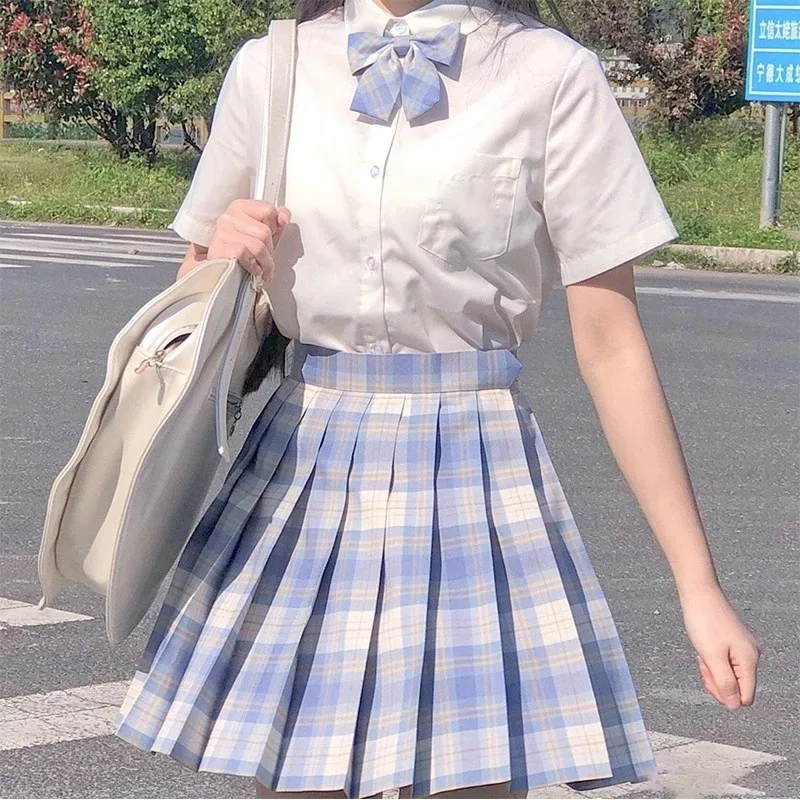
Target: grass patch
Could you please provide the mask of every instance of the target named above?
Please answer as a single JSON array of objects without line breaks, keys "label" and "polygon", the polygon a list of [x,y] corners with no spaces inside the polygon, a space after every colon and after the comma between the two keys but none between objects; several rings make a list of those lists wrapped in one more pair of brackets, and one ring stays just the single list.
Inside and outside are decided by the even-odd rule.
[{"label": "grass patch", "polygon": [[800,251],[795,251],[780,259],[775,266],[775,272],[782,274],[800,274]]},{"label": "grass patch", "polygon": [[759,229],[759,218],[763,136],[763,126],[759,122],[740,118],[702,121],[678,136],[656,131],[639,134],[638,141],[680,234],[682,243],[787,250],[798,250],[800,244],[786,235],[782,228],[800,229],[800,138],[787,135],[782,193],[781,228]]},{"label": "grass patch", "polygon": [[[121,161],[106,148],[72,149],[54,146],[43,147],[29,141],[9,143],[0,146],[0,217],[11,219],[66,222],[117,223],[162,228],[171,220],[186,192],[196,159],[190,154],[165,152],[151,168],[144,160],[137,158]],[[138,214],[124,214],[108,211],[105,206],[121,206],[142,208]],[[8,200],[27,201],[24,205],[12,205]]]}]

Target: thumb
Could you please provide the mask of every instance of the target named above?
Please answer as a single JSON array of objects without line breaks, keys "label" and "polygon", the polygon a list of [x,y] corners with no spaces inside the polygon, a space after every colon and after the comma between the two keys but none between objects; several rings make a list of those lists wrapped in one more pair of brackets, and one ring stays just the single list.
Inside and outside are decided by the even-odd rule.
[{"label": "thumb", "polygon": [[717,700],[730,709],[738,708],[741,704],[738,682],[726,652],[701,661],[701,672],[705,672],[704,679],[707,683],[711,683],[717,691],[713,693]]}]

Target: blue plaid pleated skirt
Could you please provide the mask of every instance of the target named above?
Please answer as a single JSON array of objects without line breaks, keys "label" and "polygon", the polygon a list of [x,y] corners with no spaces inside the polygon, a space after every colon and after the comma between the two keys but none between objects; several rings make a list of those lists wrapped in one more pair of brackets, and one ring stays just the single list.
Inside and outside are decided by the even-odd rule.
[{"label": "blue plaid pleated skirt", "polygon": [[510,781],[512,791],[562,782],[583,789],[654,777],[655,764],[618,634],[531,410],[516,386],[521,364],[510,350],[385,355],[345,353],[299,344],[293,366],[254,424],[220,491],[196,527],[181,557],[145,652],[119,715],[117,736],[143,749],[166,754],[194,770],[251,776],[276,791],[343,790],[351,798],[411,784],[415,798],[459,787]]}]

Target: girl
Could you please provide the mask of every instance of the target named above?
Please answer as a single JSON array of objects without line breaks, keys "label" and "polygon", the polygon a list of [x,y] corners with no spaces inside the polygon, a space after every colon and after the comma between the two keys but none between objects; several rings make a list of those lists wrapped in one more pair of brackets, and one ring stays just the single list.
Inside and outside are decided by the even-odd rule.
[{"label": "girl", "polygon": [[192,769],[255,777],[261,797],[522,796],[535,787],[562,782],[582,790],[653,777],[653,757],[619,638],[529,405],[518,391],[516,350],[533,336],[542,303],[557,278],[565,285],[577,360],[609,444],[669,562],[706,689],[728,709],[753,703],[759,649],[719,587],[676,433],[637,313],[631,261],[677,236],[594,53],[536,21],[530,0],[308,0],[299,11],[297,68],[283,207],[250,200],[258,163],[266,82],[266,36],[246,43],[237,54],[220,91],[212,134],[173,228],[190,243],[179,277],[207,258],[234,257],[267,280],[281,345],[295,340],[291,370],[261,412],[215,501],[197,526],[184,552],[120,716],[118,735],[141,748],[170,755]]}]

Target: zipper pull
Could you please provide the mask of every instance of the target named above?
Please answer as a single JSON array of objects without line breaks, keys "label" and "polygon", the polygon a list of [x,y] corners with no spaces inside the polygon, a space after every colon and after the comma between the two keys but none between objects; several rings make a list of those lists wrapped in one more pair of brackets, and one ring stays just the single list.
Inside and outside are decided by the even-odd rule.
[{"label": "zipper pull", "polygon": [[[149,356],[142,361],[134,370],[136,374],[141,374],[147,367],[151,366],[160,367],[163,361],[167,351],[163,348],[159,348],[153,356]],[[159,376],[161,378],[160,373]]]}]

